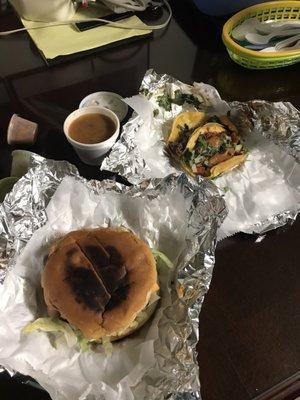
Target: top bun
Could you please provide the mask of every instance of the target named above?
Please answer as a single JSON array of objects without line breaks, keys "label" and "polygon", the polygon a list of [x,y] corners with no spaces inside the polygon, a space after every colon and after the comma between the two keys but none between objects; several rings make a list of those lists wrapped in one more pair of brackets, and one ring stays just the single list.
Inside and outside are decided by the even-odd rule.
[{"label": "top bun", "polygon": [[50,311],[56,311],[63,318],[80,330],[86,338],[97,340],[107,337],[114,338],[124,336],[122,332],[127,335],[136,329],[130,329],[139,313],[144,310],[148,303],[151,295],[158,290],[156,264],[150,248],[133,233],[121,229],[103,228],[102,229],[80,230],[69,233],[65,236],[52,247],[44,270],[42,274],[42,285],[46,303]]}]

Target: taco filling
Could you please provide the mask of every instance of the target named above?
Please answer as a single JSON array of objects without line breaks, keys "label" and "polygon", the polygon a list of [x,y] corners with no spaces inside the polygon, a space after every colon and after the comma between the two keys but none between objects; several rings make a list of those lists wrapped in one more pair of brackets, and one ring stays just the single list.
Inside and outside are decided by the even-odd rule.
[{"label": "taco filling", "polygon": [[[213,178],[241,163],[244,161],[246,152],[239,136],[236,128],[226,116],[220,117],[213,117],[205,124],[199,127],[192,129],[183,129],[181,142],[170,143],[169,148],[171,152],[180,162],[183,168],[190,174],[194,176],[199,175],[210,178]],[[181,149],[185,146],[184,150]]]},{"label": "taco filling", "polygon": [[171,132],[168,138],[168,145],[170,152],[179,158],[184,152],[187,144],[189,140],[195,129],[204,123],[205,118],[205,114],[201,112],[186,112],[179,115],[174,119]]}]

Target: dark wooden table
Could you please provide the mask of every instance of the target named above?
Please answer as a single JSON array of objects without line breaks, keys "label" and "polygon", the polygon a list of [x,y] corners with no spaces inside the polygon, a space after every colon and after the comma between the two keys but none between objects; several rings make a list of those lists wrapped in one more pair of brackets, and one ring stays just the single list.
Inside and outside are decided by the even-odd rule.
[{"label": "dark wooden table", "polygon": [[[74,58],[66,58],[52,66],[47,66],[26,33],[0,40],[0,178],[9,175],[12,148],[6,144],[6,129],[11,113],[16,112],[39,123],[41,128],[37,144],[29,149],[50,158],[67,160],[77,165],[82,175],[88,178],[103,178],[97,168],[88,167],[80,162],[64,138],[61,128],[65,116],[72,110],[76,108],[83,97],[92,92],[101,90],[114,91],[126,97],[135,94],[147,68],[154,68],[157,72],[170,74],[185,82],[202,81],[214,85],[226,100],[245,100],[257,98],[272,100],[288,100],[300,108],[300,65],[273,71],[251,71],[241,68],[230,61],[220,39],[222,21],[204,17],[187,1],[174,1],[174,17],[168,29],[155,33],[152,38]],[[203,400],[294,399],[300,394],[300,300],[299,243],[300,219],[292,226],[287,226],[267,234],[264,240],[257,244],[255,236],[240,234],[219,243],[216,252],[216,263],[210,289],[204,302],[200,317],[199,361]],[[25,399],[49,399],[46,393],[23,384],[3,373],[0,377],[0,400]],[[0,15],[0,30],[17,26],[18,22],[12,13]]]}]

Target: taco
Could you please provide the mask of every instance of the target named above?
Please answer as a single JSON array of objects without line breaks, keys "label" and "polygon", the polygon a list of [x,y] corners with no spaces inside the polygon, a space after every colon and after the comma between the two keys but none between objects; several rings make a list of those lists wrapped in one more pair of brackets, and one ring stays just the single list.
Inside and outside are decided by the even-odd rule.
[{"label": "taco", "polygon": [[214,117],[202,126],[194,130],[188,141],[185,149],[180,157],[180,161],[184,169],[192,176],[200,175],[209,178],[214,178],[240,164],[246,159],[246,151],[235,126],[225,115],[220,117]]},{"label": "taco", "polygon": [[183,153],[190,138],[196,128],[202,125],[205,121],[206,116],[203,112],[195,111],[180,113],[174,120],[172,126],[170,134],[167,139],[167,143],[169,151],[176,157],[180,157]]}]

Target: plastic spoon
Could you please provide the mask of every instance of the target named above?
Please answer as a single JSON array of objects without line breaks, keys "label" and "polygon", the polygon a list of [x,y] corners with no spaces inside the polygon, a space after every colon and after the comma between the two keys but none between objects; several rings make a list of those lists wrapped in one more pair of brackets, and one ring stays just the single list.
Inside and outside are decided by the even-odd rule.
[{"label": "plastic spoon", "polygon": [[[281,50],[286,51],[299,49],[300,51],[300,40],[299,40],[292,46],[290,46],[281,48]],[[271,52],[278,51],[278,48],[277,50],[275,45],[274,47],[269,47],[259,51],[263,52]]]},{"label": "plastic spoon", "polygon": [[255,18],[252,18],[245,20],[242,24],[233,29],[231,35],[235,40],[245,40],[246,34],[251,33],[255,33],[259,32],[267,34],[271,33],[273,31],[272,27],[265,24],[263,24]]},{"label": "plastic spoon", "polygon": [[246,39],[249,42],[253,44],[266,44],[270,41],[276,37],[282,37],[296,35],[300,33],[300,27],[299,29],[281,30],[281,29],[270,34],[266,35],[264,35],[253,33],[246,34]]},{"label": "plastic spoon", "polygon": [[231,34],[233,38],[240,41],[245,39],[247,34],[251,33],[255,33],[270,34],[274,32],[274,30],[281,29],[290,29],[300,27],[300,21],[286,22],[279,21],[261,22],[254,17],[246,20],[241,24],[235,28],[233,30]]},{"label": "plastic spoon", "polygon": [[299,40],[292,46],[287,48],[286,46],[285,50],[291,50],[300,49],[300,40]]},{"label": "plastic spoon", "polygon": [[277,51],[286,47],[293,43],[298,41],[299,39],[300,41],[300,33],[297,35],[292,37],[279,42],[274,46],[276,51]]},{"label": "plastic spoon", "polygon": [[[289,48],[294,48],[294,46],[288,46],[300,40],[300,34],[297,35],[292,37],[281,41],[276,43],[275,45],[263,49],[260,51],[267,52],[278,51],[284,49],[284,48],[291,49]],[[255,46],[259,47],[259,45],[252,45],[254,48]]]}]

